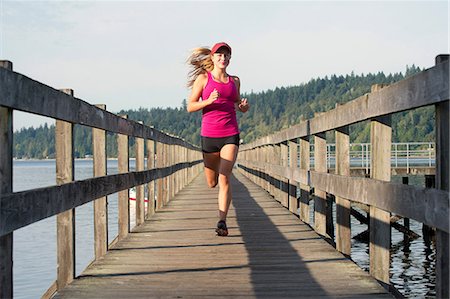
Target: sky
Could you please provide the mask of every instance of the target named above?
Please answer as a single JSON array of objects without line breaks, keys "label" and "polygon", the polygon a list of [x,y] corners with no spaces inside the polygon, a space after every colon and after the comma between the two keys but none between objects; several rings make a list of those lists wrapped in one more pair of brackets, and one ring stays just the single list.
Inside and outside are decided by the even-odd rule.
[{"label": "sky", "polygon": [[[303,84],[314,78],[336,75],[375,73],[381,71],[387,74],[404,72],[407,66],[415,65],[424,68],[433,67],[435,55],[449,53],[449,1],[163,1],[20,1],[0,0],[0,59],[13,61],[13,70],[57,89],[72,88],[76,97],[92,104],[106,104],[107,110],[114,112],[131,109],[162,107],[180,107],[184,98],[189,99],[189,90],[186,86],[188,69],[186,59],[194,47],[211,47],[215,42],[226,41],[232,48],[232,57],[227,73],[239,76],[241,83],[241,93],[258,92],[276,88]],[[51,119],[14,112],[14,130],[44,123],[54,123]]]}]

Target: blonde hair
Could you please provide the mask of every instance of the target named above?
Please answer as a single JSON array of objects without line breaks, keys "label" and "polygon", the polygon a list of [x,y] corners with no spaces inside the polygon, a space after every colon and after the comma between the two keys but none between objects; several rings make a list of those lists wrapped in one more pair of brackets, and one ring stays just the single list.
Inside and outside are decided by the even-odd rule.
[{"label": "blonde hair", "polygon": [[194,82],[200,74],[212,71],[214,67],[213,63],[210,56],[211,50],[207,48],[196,48],[192,50],[192,54],[188,57],[187,62],[191,69],[188,74],[188,80],[187,85],[190,89],[192,87]]}]

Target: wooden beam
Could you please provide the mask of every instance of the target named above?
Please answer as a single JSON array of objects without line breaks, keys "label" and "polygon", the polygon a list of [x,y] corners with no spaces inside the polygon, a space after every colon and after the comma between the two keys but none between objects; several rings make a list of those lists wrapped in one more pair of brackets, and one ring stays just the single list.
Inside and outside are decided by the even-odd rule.
[{"label": "wooden beam", "polygon": [[[94,201],[93,205],[94,209],[94,238],[95,258],[96,260],[105,255],[108,249],[108,221],[107,200],[107,196],[102,196]],[[93,171],[94,177],[98,177],[105,176],[107,168],[106,145],[106,131],[101,129],[93,128],[92,132],[93,150],[93,165],[94,169]],[[106,105],[100,104],[95,106],[102,110],[106,110]]]},{"label": "wooden beam", "polygon": [[[389,285],[390,255],[391,236],[390,217],[390,212],[385,211],[370,205],[370,242],[369,246],[370,264],[370,271],[371,275],[384,284]],[[370,171],[371,178],[384,181],[390,181],[391,174],[390,171],[391,146],[392,140],[391,116],[375,119],[371,121],[371,173]],[[368,195],[380,200],[381,195],[378,191]]]},{"label": "wooden beam", "polygon": [[[147,210],[146,219],[148,219],[154,214],[155,210],[155,183],[156,182],[152,181],[148,183],[148,206]],[[147,169],[149,170],[155,168],[155,142],[152,140],[147,140]]]},{"label": "wooden beam", "polygon": [[[57,215],[57,289],[60,290],[72,282],[75,277],[75,209],[70,209]],[[61,185],[72,182],[74,178],[73,135],[73,124],[63,121],[57,120],[55,130],[56,173],[56,181],[57,185]],[[62,91],[64,92],[73,97],[73,90],[67,89]]]},{"label": "wooden beam", "polygon": [[[0,107],[0,195],[7,194],[12,192],[12,182],[13,138],[13,114],[12,109],[4,107]],[[13,233],[11,232],[0,237],[0,298],[13,298]],[[0,61],[0,69],[6,72],[12,72],[12,63],[9,61]],[[4,209],[1,200],[0,202],[0,209]],[[0,95],[0,101],[4,95]]]},{"label": "wooden beam", "polygon": [[[336,249],[347,256],[351,256],[351,224],[350,220],[351,210],[351,202],[344,198],[337,196],[335,197],[336,207]],[[335,131],[336,149],[336,174],[344,176],[350,176],[350,146],[349,129],[347,126],[338,129]]]},{"label": "wooden beam", "polygon": [[[129,189],[124,189],[126,190],[119,191],[118,196],[118,235],[119,241],[123,239],[127,236],[130,231],[129,200]],[[129,146],[128,148],[129,139],[127,135],[119,134],[117,135],[118,151],[118,171],[120,174],[129,172]],[[121,116],[126,119],[129,117],[126,115]]]},{"label": "wooden beam", "polygon": [[[300,180],[295,180],[300,183],[300,203],[299,201],[300,209],[300,219],[306,223],[310,223],[310,215],[309,203],[310,191],[309,182],[307,178],[305,183]],[[310,147],[309,138],[300,138],[300,169],[306,172],[310,171]]]},{"label": "wooden beam", "polygon": [[35,189],[14,193],[0,194],[1,209],[0,210],[0,236],[2,236],[27,225],[68,210],[89,202],[97,198],[111,194],[140,184],[144,184],[156,179],[169,175],[171,171],[193,167],[202,162],[202,160],[198,160],[191,162],[178,164],[172,170],[169,168],[155,169],[138,172],[131,172],[123,174],[119,174],[77,181],[59,186],[54,186]]},{"label": "wooden beam", "polygon": [[[316,231],[323,236],[327,236],[326,229],[326,192],[315,187],[314,192],[314,227]],[[314,167],[316,172],[327,173],[327,152],[325,134],[319,134],[314,136]]]},{"label": "wooden beam", "polygon": [[[298,209],[297,188],[297,182],[290,179],[288,180],[289,196],[289,209],[292,213],[297,214],[298,214]],[[298,168],[298,144],[296,139],[292,141],[289,141],[289,167],[294,168]]]},{"label": "wooden beam", "polygon": [[[144,185],[138,185],[134,188],[136,188],[136,211],[135,216],[136,214],[136,226],[139,226],[144,223],[145,217],[145,213],[144,190]],[[136,155],[135,153],[136,161],[136,171],[144,171],[144,148],[145,140],[142,138],[135,138],[135,147]],[[138,122],[141,123],[143,122]]]},{"label": "wooden beam", "polygon": [[[449,101],[447,100],[436,105],[436,188],[442,190],[449,191],[450,177],[449,165],[450,163],[449,157],[450,153],[449,146],[449,129],[450,125],[449,120],[450,117],[449,112]],[[436,231],[436,292],[437,298],[449,298],[450,296],[449,286],[450,282],[449,273],[449,261],[450,257],[449,248],[449,239],[448,226],[447,231],[438,229]],[[449,55],[441,55],[436,58],[436,65],[447,63],[448,65]]]}]

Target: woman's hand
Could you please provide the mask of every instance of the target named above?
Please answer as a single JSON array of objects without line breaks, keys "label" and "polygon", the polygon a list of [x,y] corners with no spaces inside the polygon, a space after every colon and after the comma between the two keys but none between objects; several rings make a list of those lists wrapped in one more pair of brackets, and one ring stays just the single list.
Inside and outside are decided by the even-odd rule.
[{"label": "woman's hand", "polygon": [[218,91],[216,90],[218,89],[214,89],[212,93],[211,91],[210,97],[209,95],[208,100],[209,104],[211,104],[215,102],[219,97],[220,96]]},{"label": "woman's hand", "polygon": [[244,98],[243,100],[242,98],[238,106],[239,110],[244,113],[248,111],[249,107],[249,105],[247,99],[248,98]]}]

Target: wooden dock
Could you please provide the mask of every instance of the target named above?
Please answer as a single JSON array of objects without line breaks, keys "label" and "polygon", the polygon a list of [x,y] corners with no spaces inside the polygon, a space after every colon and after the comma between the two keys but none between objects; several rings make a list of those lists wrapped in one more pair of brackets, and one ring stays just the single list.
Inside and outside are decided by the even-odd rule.
[{"label": "wooden dock", "polygon": [[118,243],[101,258],[92,264],[68,286],[57,293],[54,298],[199,298],[212,297],[216,298],[305,297],[364,298],[388,298],[392,297],[374,278],[336,250],[308,226],[276,201],[266,192],[235,170],[232,179],[233,201],[227,223],[230,231],[229,237],[216,237],[214,230],[217,219],[217,189],[207,189],[203,175],[199,175],[193,182],[177,194],[169,203]]}]

